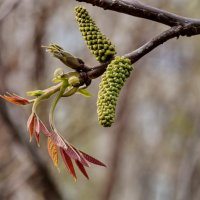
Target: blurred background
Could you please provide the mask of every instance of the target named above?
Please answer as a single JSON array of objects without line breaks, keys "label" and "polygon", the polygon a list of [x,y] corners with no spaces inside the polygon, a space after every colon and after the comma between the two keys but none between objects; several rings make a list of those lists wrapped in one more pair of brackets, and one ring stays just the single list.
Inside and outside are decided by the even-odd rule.
[{"label": "blurred background", "polygon": [[[58,106],[56,114],[56,123],[65,138],[77,147],[107,164],[107,168],[92,166],[88,171],[91,181],[87,181],[78,171],[78,180],[75,184],[60,158],[60,173],[54,168],[46,148],[46,138],[42,137],[40,149],[33,141],[30,145],[25,123],[31,111],[31,106],[18,107],[0,100],[0,200],[7,200],[108,200],[200,200],[200,66],[200,36],[190,38],[182,38],[171,40],[147,55],[135,64],[135,70],[121,93],[117,109],[117,119],[111,128],[102,128],[98,123],[96,111],[96,102],[100,78],[93,81],[88,89],[93,95],[89,99],[76,95],[62,100]],[[54,71],[58,66],[66,69],[62,63],[47,54],[40,46],[56,43],[77,57],[82,58],[89,67],[97,64],[82,38],[74,18],[74,7],[79,4],[74,0],[50,0],[46,1],[32,0],[0,0],[0,93],[13,92],[22,96],[26,96],[26,91],[45,88],[51,85],[52,76]],[[167,29],[164,25],[114,12],[108,11],[82,3],[89,11],[101,29],[111,40],[115,45],[120,56],[129,52],[139,47],[156,35]],[[170,0],[166,1],[154,0],[143,0],[142,2],[188,17],[200,18],[199,10],[200,4],[199,0]],[[44,123],[48,121],[48,113],[50,104],[46,102],[40,107],[39,114]]]}]

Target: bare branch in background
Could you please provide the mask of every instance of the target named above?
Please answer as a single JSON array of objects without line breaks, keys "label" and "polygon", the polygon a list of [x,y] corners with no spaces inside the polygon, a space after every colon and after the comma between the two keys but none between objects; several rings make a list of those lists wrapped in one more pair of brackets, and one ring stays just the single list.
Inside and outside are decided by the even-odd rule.
[{"label": "bare branch in background", "polygon": [[[8,133],[12,136],[13,142],[19,145],[25,150],[23,151],[29,153],[29,158],[33,163],[36,169],[33,174],[29,174],[23,181],[28,181],[25,179],[32,179],[32,184],[40,184],[43,198],[50,200],[56,200],[54,199],[62,200],[63,198],[48,168],[48,166],[39,152],[33,146],[29,144],[23,136],[23,134],[12,120],[6,107],[4,102],[1,101],[0,104],[1,111],[0,116],[5,125],[8,129]],[[12,1],[12,4],[6,0],[0,9],[4,10],[0,13],[0,23],[19,5],[20,1]],[[0,66],[3,72],[0,74],[1,80],[1,85],[0,90],[5,91],[7,87],[6,80],[9,73],[3,73],[5,69],[10,69],[8,65],[4,64],[2,58],[2,54],[0,57]],[[44,35],[44,29],[36,30],[35,34],[36,34],[35,38],[37,45],[36,49],[41,50],[41,42]],[[46,12],[50,12],[53,6],[47,6],[41,11],[44,16]],[[40,65],[37,67],[44,67],[43,57],[39,55],[39,59],[36,55],[37,60],[39,63],[42,62],[42,66]],[[34,20],[36,21],[35,26],[37,27],[40,22],[41,18]],[[8,193],[13,191],[5,191],[6,194],[3,193],[2,195],[13,195]],[[0,44],[2,41],[2,32],[0,32]],[[41,23],[45,22],[48,18],[46,17]],[[29,177],[34,175],[34,178]],[[38,27],[44,26],[43,24]]]},{"label": "bare branch in background", "polygon": [[6,108],[5,103],[1,101],[0,104],[1,110],[0,115],[2,119],[9,130],[9,132],[12,136],[13,140],[14,141],[24,148],[24,149],[31,157],[31,159],[36,167],[38,175],[35,181],[38,181],[37,178],[41,180],[40,184],[42,185],[44,198],[47,200],[54,200],[56,199],[61,200],[63,199],[57,186],[47,168],[46,162],[43,159],[37,150],[33,146],[29,145],[23,136],[22,132],[18,130],[18,129],[11,119]]},{"label": "bare branch in background", "polygon": [[[103,188],[103,200],[119,199],[126,192],[124,200],[131,194],[133,199],[155,199],[163,196],[170,199],[166,194],[177,195],[177,199],[189,199],[193,196],[191,184],[194,184],[196,194],[199,188],[198,182],[192,183],[198,179],[193,177],[198,171],[199,155],[196,151],[198,140],[191,142],[187,148],[188,153],[184,154],[181,148],[183,138],[182,129],[173,131],[169,124],[170,118],[176,115],[177,108],[190,110],[188,112],[198,112],[195,106],[195,91],[197,94],[198,70],[194,66],[199,64],[193,61],[196,56],[193,52],[198,45],[192,43],[186,47],[187,53],[180,51],[183,57],[179,58],[180,47],[175,50],[175,44],[170,44],[174,49],[168,52],[159,52],[158,56],[162,56],[164,68],[170,66],[165,73],[159,69],[149,71],[146,67],[154,67],[157,60],[152,58],[149,63],[142,62],[143,67],[139,68],[140,74],[132,78],[124,89],[119,110],[119,119],[115,127],[110,130],[114,133],[111,139],[113,146],[101,150],[105,154],[110,154],[111,158],[106,181],[99,183],[100,187],[92,183],[91,188],[87,189],[89,184],[81,185],[83,191],[76,186],[65,191],[66,179],[58,179],[60,186],[55,183],[44,160],[34,147],[26,142],[17,124],[3,102],[0,102],[0,119],[11,137],[13,146],[18,145],[29,155],[29,162],[34,164],[34,172],[30,169],[17,185],[15,176],[13,190],[19,187],[20,183],[30,181],[31,187],[39,197],[50,200],[63,200],[62,194],[75,199],[87,199],[91,196],[94,200],[100,198],[95,192]],[[41,47],[44,41],[57,40],[69,48],[74,47],[75,51],[79,50],[87,62],[91,61],[86,59],[85,53],[78,42],[74,42],[77,38],[72,24],[68,18],[72,9],[70,2],[53,0],[49,1],[31,1],[24,7],[30,9],[30,19],[31,23],[25,26],[19,26],[20,32],[13,24],[13,20],[7,20],[9,15],[16,17],[16,22],[20,22],[19,25],[23,24],[23,20],[19,21],[20,17],[25,17],[21,12],[19,16],[11,14],[21,1],[13,0],[4,0],[0,8],[0,24],[4,29],[0,28],[0,42],[2,49],[0,56],[0,66],[1,70],[0,79],[0,90],[5,91],[12,88],[19,76],[21,83],[25,85],[28,77],[32,77],[29,83],[41,86],[43,78],[49,79],[47,71],[54,67],[52,63],[48,63],[51,67],[47,68],[47,60]],[[75,0],[79,2],[85,2],[106,9],[157,22],[156,25],[168,25],[167,30],[147,40],[150,35],[155,34],[154,27],[149,27],[142,21],[139,26],[133,28],[125,21],[127,16],[121,15],[114,20],[110,18],[111,23],[115,28],[113,34],[116,40],[126,47],[124,56],[130,59],[133,64],[159,46],[173,38],[177,39],[182,36],[191,36],[200,35],[200,20],[179,16],[172,13],[143,4],[138,1],[108,0]],[[66,135],[70,134],[71,140],[83,140],[84,145],[89,145],[94,141],[94,137],[97,137],[95,145],[101,143],[102,136],[96,136],[95,132],[104,132],[105,129],[99,129],[95,120],[96,115],[90,107],[95,104],[95,97],[80,109],[80,98],[72,99],[73,104],[68,100],[59,114],[59,118],[66,114],[62,127]],[[85,66],[76,72],[84,77],[84,81],[95,79],[103,74],[111,60],[107,62],[90,68]],[[183,69],[189,63],[194,74],[191,79],[185,76],[185,71],[181,69],[181,79],[175,78],[179,65],[184,65]],[[182,81],[189,82],[187,86],[181,84],[183,96],[177,95],[178,85]],[[32,36],[28,40],[24,39],[23,31],[24,27],[29,30],[27,34]],[[14,51],[16,47],[25,55],[25,59]],[[7,60],[13,60],[15,55],[21,62],[7,62]],[[125,164],[121,164],[124,160],[132,163],[131,167]],[[62,5],[68,5],[64,8],[57,7],[57,1]],[[170,172],[169,165],[173,165],[174,172]],[[188,44],[180,40],[173,43]],[[164,84],[164,80],[168,75],[169,81]],[[124,31],[123,35],[118,31],[119,27]],[[133,50],[133,45],[137,47],[142,44],[138,49]],[[174,186],[178,182],[177,188],[168,189]],[[14,52],[6,57],[6,52]],[[125,188],[117,188],[121,183]],[[23,52],[23,47],[27,47],[25,54]],[[105,28],[111,28],[104,22]],[[48,34],[49,24],[52,29]],[[8,186],[13,182],[11,177]],[[19,41],[26,42],[22,46]],[[19,116],[14,109],[13,114]],[[4,168],[8,167],[2,164],[0,167]],[[177,172],[181,163],[180,173]],[[182,157],[183,163],[178,162]],[[45,113],[44,106],[41,113]],[[5,19],[8,24],[2,23]],[[13,74],[15,79],[12,84]],[[16,70],[10,66],[16,66]],[[161,111],[156,107],[162,107]],[[1,190],[4,196],[3,186]],[[64,190],[61,193],[59,187]],[[126,38],[126,34],[131,36]],[[15,72],[20,74],[15,76]],[[185,142],[189,138],[188,134]],[[152,159],[151,155],[156,155]],[[137,186],[133,191],[133,186]],[[132,30],[137,28],[139,31]],[[170,134],[168,134],[168,126]],[[169,138],[174,141],[167,140]]]},{"label": "bare branch in background", "polygon": [[4,1],[0,8],[0,23],[15,9],[17,8],[21,1],[22,0],[8,0]]},{"label": "bare branch in background", "polygon": [[56,0],[52,0],[51,3],[43,5],[40,9],[41,9],[37,16],[36,15],[35,24],[34,39],[33,44],[35,52],[36,57],[35,58],[35,66],[33,76],[34,80],[36,80],[39,85],[41,79],[43,78],[45,69],[45,53],[44,49],[41,48],[44,43],[44,39],[46,35],[47,24],[49,19],[49,18],[56,9],[58,5],[57,1]]}]

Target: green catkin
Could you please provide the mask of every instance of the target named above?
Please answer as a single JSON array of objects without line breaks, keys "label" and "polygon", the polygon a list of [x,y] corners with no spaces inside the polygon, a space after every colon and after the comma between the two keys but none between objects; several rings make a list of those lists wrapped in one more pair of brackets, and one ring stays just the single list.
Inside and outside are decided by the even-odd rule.
[{"label": "green catkin", "polygon": [[110,127],[114,121],[115,117],[115,113],[118,97],[121,90],[125,82],[130,75],[130,74],[133,69],[130,59],[123,57],[121,57],[117,56],[114,60],[113,59],[109,65],[108,65],[107,69],[102,76],[102,79],[99,86],[99,90],[97,102],[97,107],[98,119],[100,124],[105,127]]},{"label": "green catkin", "polygon": [[95,55],[97,61],[101,62],[102,63],[107,61],[111,59],[116,53],[114,46],[111,43],[106,37],[105,35],[101,33],[101,32],[92,19],[86,9],[82,6],[77,6],[75,9],[76,19],[79,25],[79,28],[81,32],[83,37],[87,44],[89,49],[90,49],[91,53]]}]

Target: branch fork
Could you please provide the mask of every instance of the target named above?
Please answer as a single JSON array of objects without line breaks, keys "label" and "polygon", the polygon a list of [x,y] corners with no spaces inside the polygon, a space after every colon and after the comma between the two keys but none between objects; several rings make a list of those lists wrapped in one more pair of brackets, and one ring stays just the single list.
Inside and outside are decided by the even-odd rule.
[{"label": "branch fork", "polygon": [[[129,2],[122,0],[77,0],[75,1],[88,3],[101,8],[110,10],[130,15],[136,17],[142,18],[153,21],[169,26],[171,27],[158,35],[139,48],[122,56],[129,58],[133,64],[147,54],[160,45],[173,38],[177,38],[177,39],[181,36],[191,37],[200,34],[200,19],[194,19],[181,16],[156,8],[150,6],[142,3],[139,1],[131,0],[133,1]],[[93,79],[97,78],[102,75],[105,71],[110,61],[90,68],[90,70],[86,71],[87,76],[89,79]]]}]

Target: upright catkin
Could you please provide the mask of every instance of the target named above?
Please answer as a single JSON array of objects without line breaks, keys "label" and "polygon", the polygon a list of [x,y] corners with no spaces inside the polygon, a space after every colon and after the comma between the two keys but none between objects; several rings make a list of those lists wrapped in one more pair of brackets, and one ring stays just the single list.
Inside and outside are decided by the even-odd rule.
[{"label": "upright catkin", "polygon": [[86,41],[87,45],[91,52],[96,58],[96,60],[102,63],[107,61],[111,59],[116,53],[114,46],[111,43],[101,31],[100,31],[95,22],[90,16],[86,9],[82,6],[78,6],[75,8],[75,12],[77,23],[78,21],[79,28],[85,41]]},{"label": "upright catkin", "polygon": [[110,127],[114,121],[115,119],[115,113],[117,102],[119,95],[120,92],[125,82],[130,75],[130,74],[133,69],[130,59],[123,57],[121,57],[117,56],[114,60],[113,59],[109,65],[108,65],[107,69],[102,76],[102,79],[99,86],[99,90],[97,102],[97,107],[98,119],[100,124],[105,127]]}]

